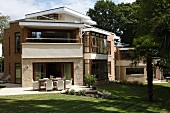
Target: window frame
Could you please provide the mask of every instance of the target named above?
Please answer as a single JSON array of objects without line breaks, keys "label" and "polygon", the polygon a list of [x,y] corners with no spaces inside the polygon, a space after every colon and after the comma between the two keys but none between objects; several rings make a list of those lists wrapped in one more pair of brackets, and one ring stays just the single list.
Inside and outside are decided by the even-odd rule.
[{"label": "window frame", "polygon": [[[20,53],[21,49],[21,37],[20,32],[15,32],[15,52],[16,54]],[[17,43],[17,34],[19,34],[19,43]],[[19,44],[19,45],[18,46],[18,44]]]}]

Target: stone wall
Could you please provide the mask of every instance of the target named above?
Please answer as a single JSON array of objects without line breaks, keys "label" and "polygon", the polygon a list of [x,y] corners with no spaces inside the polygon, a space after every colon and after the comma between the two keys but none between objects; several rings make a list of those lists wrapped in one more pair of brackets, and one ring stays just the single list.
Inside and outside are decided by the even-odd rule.
[{"label": "stone wall", "polygon": [[66,58],[58,59],[59,58],[51,59],[44,59],[46,58],[40,59],[28,59],[24,58],[26,59],[22,59],[22,87],[30,87],[32,86],[33,74],[33,63],[39,62],[37,63],[44,62],[73,62],[73,66],[74,70],[73,73],[74,73],[73,77],[74,85],[83,85],[83,59],[81,58],[74,58],[74,59],[72,58],[68,59],[70,58]]}]

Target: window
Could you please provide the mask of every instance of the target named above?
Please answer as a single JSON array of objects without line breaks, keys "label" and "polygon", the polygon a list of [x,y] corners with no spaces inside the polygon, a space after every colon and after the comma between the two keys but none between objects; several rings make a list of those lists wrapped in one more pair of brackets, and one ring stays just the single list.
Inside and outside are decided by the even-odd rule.
[{"label": "window", "polygon": [[86,53],[90,52],[89,49],[89,41],[90,37],[89,39],[90,35],[89,37],[90,33],[89,32],[85,32],[84,37],[84,52]]},{"label": "window", "polygon": [[144,74],[144,68],[126,68],[126,75],[137,74]]},{"label": "window", "polygon": [[108,54],[111,55],[111,42],[109,41],[107,42],[108,46]]},{"label": "window", "polygon": [[58,14],[51,14],[47,15],[39,16],[38,15],[37,20],[58,20]]},{"label": "window", "polygon": [[10,36],[9,38],[9,57],[10,55]]},{"label": "window", "polygon": [[108,77],[108,71],[107,60],[91,60],[92,64],[92,74],[95,75],[96,75],[97,80],[101,80],[109,78]]},{"label": "window", "polygon": [[19,53],[20,51],[20,33],[15,33],[15,53]]},{"label": "window", "polygon": [[92,47],[92,51],[93,53],[102,54],[107,54],[107,50],[106,52],[107,46],[107,36],[98,34],[99,33],[94,33],[93,31],[92,36],[92,45],[91,43]]},{"label": "window", "polygon": [[58,31],[54,30],[46,30],[48,31],[44,30],[45,31],[41,30],[41,31],[38,30],[36,31],[37,30],[31,32],[31,38],[27,38],[27,42],[37,42],[44,43],[42,42],[47,43],[75,43],[80,39],[76,39],[75,31],[73,30],[56,30]]},{"label": "window", "polygon": [[10,62],[8,68],[9,76],[10,74]]},{"label": "window", "polygon": [[111,74],[111,62],[108,62],[108,74],[112,75]]}]

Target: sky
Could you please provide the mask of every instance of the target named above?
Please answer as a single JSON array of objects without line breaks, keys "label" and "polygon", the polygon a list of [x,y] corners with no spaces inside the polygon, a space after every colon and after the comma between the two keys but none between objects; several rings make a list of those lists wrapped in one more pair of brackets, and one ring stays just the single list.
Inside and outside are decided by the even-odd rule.
[{"label": "sky", "polygon": [[[89,8],[93,8],[97,0],[1,0],[0,7],[0,12],[2,15],[6,15],[10,16],[10,20],[16,20],[25,18],[25,14],[28,14],[40,11],[51,9],[55,8],[62,7],[64,6],[79,12],[85,14],[88,10]],[[116,4],[124,2],[125,3],[131,3],[135,1],[136,0],[111,0]]]}]

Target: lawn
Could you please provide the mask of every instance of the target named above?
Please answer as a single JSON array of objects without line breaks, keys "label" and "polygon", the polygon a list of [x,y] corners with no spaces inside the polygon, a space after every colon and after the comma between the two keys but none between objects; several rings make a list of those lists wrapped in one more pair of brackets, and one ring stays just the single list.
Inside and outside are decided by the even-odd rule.
[{"label": "lawn", "polygon": [[158,84],[154,85],[154,97],[155,101],[153,103],[149,103],[145,100],[147,100],[147,86],[141,87],[125,85],[111,83],[105,85],[99,86],[100,89],[104,89],[109,92],[110,92],[114,95],[118,96],[118,98],[113,100],[95,98],[82,96],[78,96],[62,94],[49,94],[29,95],[7,96],[1,96],[0,99],[0,113],[17,113],[21,112],[32,113],[38,112],[45,113],[53,112],[56,113],[82,113],[101,112],[105,112],[103,113],[112,112],[122,112],[127,113],[138,112],[144,112],[148,113],[157,112],[167,113],[170,112],[170,100],[169,96],[170,92],[170,83],[162,84]]}]

